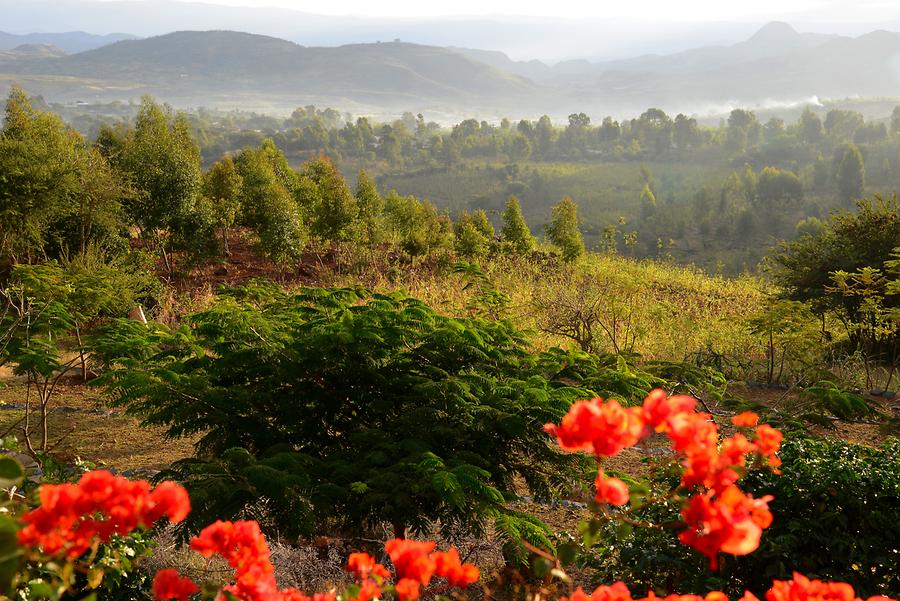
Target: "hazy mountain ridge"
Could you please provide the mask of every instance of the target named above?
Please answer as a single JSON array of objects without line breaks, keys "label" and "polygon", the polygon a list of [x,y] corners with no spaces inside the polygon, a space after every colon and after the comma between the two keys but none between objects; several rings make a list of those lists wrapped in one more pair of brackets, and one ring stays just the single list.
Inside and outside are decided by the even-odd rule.
[{"label": "hazy mountain ridge", "polygon": [[65,51],[51,44],[24,44],[8,50],[0,50],[0,60],[27,60],[62,57],[67,55]]},{"label": "hazy mountain ridge", "polygon": [[524,61],[514,61],[502,52],[460,48],[453,49],[488,64],[537,81],[562,81],[571,78],[602,75],[609,72],[634,73],[666,73],[710,70],[762,59],[796,50],[814,48],[841,36],[831,34],[799,33],[786,22],[770,22],[746,40],[729,46],[707,46],[666,55],[649,54],[621,60],[594,62],[583,59],[563,61],[551,66],[538,60]]},{"label": "hazy mountain ridge", "polygon": [[184,31],[145,39],[127,40],[65,57],[46,51],[28,59],[0,54],[0,80],[18,79],[33,92],[57,99],[128,99],[147,92],[181,105],[241,106],[256,98],[283,109],[311,102],[350,111],[427,111],[461,115],[535,116],[545,112],[561,120],[570,112],[583,111],[593,115],[633,115],[653,105],[670,112],[703,113],[739,106],[753,107],[776,103],[794,103],[815,97],[842,98],[857,96],[900,97],[900,34],[880,30],[855,38],[832,35],[799,33],[785,23],[770,23],[743,42],[724,47],[704,47],[664,56],[643,56],[616,62],[565,61],[551,66],[539,61],[518,62],[499,52],[392,42],[311,48],[275,37],[229,31]]},{"label": "hazy mountain ridge", "polygon": [[14,34],[0,31],[0,50],[11,50],[24,45],[47,45],[54,46],[69,54],[77,53],[107,45],[121,40],[138,39],[134,35],[123,33],[114,33],[106,35],[98,35],[80,31],[53,33],[42,33]]},{"label": "hazy mountain ridge", "polygon": [[521,75],[530,74],[535,81],[547,87],[566,90],[586,111],[594,110],[600,100],[607,112],[615,114],[633,112],[641,107],[659,106],[671,111],[696,112],[729,105],[763,106],[774,103],[792,103],[815,97],[840,98],[859,96],[900,97],[900,34],[881,30],[855,37],[798,32],[786,23],[774,22],[765,26],[745,41],[729,46],[704,47],[664,56],[647,55],[624,60],[594,63],[584,60],[566,61],[550,66],[536,61],[516,62],[501,53],[462,49],[458,51]]},{"label": "hazy mountain ridge", "polygon": [[761,23],[679,23],[602,18],[556,18],[503,15],[491,16],[413,17],[331,16],[284,8],[216,5],[210,2],[154,0],[103,1],[89,0],[0,0],[0,27],[9,31],[63,31],[80,29],[96,32],[126,31],[144,38],[180,30],[239,30],[277,37],[309,46],[328,46],[396,40],[435,46],[453,46],[501,50],[512,56],[524,59],[537,58],[552,60],[581,57],[591,59],[626,57],[649,52],[667,54],[694,46],[733,43],[750,35]]},{"label": "hazy mountain ridge", "polygon": [[74,55],[37,61],[0,61],[0,71],[27,76],[59,76],[83,78],[94,81],[129,82],[165,98],[167,94],[177,98],[211,93],[225,95],[235,91],[264,95],[318,97],[338,106],[346,106],[348,102],[374,105],[394,109],[411,109],[417,106],[492,103],[499,97],[536,93],[537,87],[532,82],[473,60],[448,49],[402,43],[364,44],[335,47],[304,47],[289,41],[261,35],[224,31],[179,32],[141,40],[123,41]]},{"label": "hazy mountain ridge", "polygon": [[734,101],[750,105],[812,97],[839,98],[857,96],[900,97],[900,72],[897,61],[900,56],[900,34],[880,30],[855,38],[835,37],[814,45],[789,49],[764,57],[718,66],[714,68],[676,69],[655,73],[652,78],[643,73],[605,73],[588,86],[591,90],[602,90],[614,85],[619,89],[623,98],[652,98],[655,102],[671,106],[676,103],[698,106],[707,103]]}]

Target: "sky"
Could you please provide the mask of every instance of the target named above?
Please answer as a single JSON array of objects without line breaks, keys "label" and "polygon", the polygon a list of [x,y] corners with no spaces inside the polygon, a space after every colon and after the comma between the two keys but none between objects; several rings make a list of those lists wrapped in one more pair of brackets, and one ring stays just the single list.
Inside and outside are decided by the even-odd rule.
[{"label": "sky", "polygon": [[580,18],[591,17],[686,21],[750,21],[797,18],[834,22],[847,21],[875,21],[900,18],[900,0],[755,0],[750,2],[741,0],[561,0],[429,0],[332,0],[324,3],[319,0],[199,0],[204,2],[240,6],[275,6],[320,14],[401,17],[405,16],[504,15],[546,16]]}]

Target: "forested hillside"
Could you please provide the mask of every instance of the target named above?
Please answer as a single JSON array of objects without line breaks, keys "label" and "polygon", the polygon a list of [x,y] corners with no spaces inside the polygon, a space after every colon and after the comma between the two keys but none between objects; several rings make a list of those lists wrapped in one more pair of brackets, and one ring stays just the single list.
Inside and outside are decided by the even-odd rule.
[{"label": "forested hillside", "polygon": [[[534,234],[540,235],[550,219],[550,207],[567,195],[578,205],[581,230],[590,249],[614,251],[637,258],[668,258],[724,273],[757,272],[762,259],[777,242],[813,230],[834,210],[851,208],[855,199],[867,194],[893,195],[900,181],[896,175],[900,148],[900,111],[888,100],[877,104],[888,118],[865,118],[871,104],[861,101],[807,107],[785,119],[769,110],[767,118],[745,109],[735,109],[718,125],[710,125],[681,113],[673,116],[654,107],[621,122],[610,115],[594,122],[586,113],[571,113],[566,126],[555,124],[549,117],[491,122],[467,119],[447,128],[418,114],[404,113],[400,119],[385,121],[309,106],[296,108],[287,119],[259,114],[202,109],[186,114],[206,167],[222,156],[271,139],[293,165],[324,153],[354,181],[356,172],[364,168],[382,189],[426,199],[451,216],[482,209],[495,228],[500,225],[502,211],[510,196],[516,197]],[[89,138],[135,114],[138,105],[119,104],[78,106],[52,105]]]}]

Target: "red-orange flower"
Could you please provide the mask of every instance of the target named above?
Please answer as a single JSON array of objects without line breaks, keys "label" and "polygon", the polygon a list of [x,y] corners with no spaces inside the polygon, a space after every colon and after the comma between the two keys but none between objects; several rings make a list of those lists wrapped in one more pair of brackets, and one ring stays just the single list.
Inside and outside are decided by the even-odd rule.
[{"label": "red-orange flower", "polygon": [[783,439],[783,435],[780,431],[765,424],[756,427],[757,438],[755,442],[761,455],[766,457],[768,462],[771,467],[776,468],[781,465],[781,461],[776,454],[780,448],[780,445]]},{"label": "red-orange flower", "polygon": [[191,548],[207,558],[217,554],[222,556],[235,569],[235,583],[223,587],[224,591],[243,601],[333,601],[336,597],[336,593],[317,593],[310,598],[295,589],[278,589],[270,556],[269,548],[256,521],[245,521],[229,522],[219,521],[204,528],[199,535],[191,541]]},{"label": "red-orange flower", "polygon": [[591,596],[585,593],[581,587],[579,587],[568,597],[564,596],[560,597],[559,601],[591,601]]},{"label": "red-orange flower", "polygon": [[627,504],[630,499],[630,494],[629,489],[625,482],[617,478],[607,478],[601,468],[595,481],[596,493],[596,500],[600,503],[607,503],[613,505],[619,506]]},{"label": "red-orange flower", "polygon": [[854,601],[856,597],[853,589],[849,584],[837,582],[825,582],[818,580],[811,580],[798,573],[794,573],[792,579],[787,581],[774,581],[772,587],[766,594],[767,601]]},{"label": "red-orange flower", "polygon": [[732,417],[732,423],[738,427],[753,427],[757,425],[759,421],[759,415],[751,411],[746,411]]},{"label": "red-orange flower", "polygon": [[730,486],[717,496],[712,493],[693,495],[681,513],[688,527],[678,535],[680,540],[709,558],[711,567],[715,568],[719,551],[739,556],[748,554],[758,548],[762,530],[771,524],[772,516],[767,507],[772,496],[755,499],[745,494],[735,486]]},{"label": "red-orange flower", "polygon": [[366,580],[361,584],[358,592],[355,597],[350,597],[354,601],[370,601],[373,599],[378,598],[381,594],[381,589],[373,580]]},{"label": "red-orange flower", "polygon": [[84,473],[77,484],[42,485],[39,492],[41,505],[20,517],[24,526],[18,533],[19,542],[24,546],[39,548],[49,556],[64,555],[71,559],[77,558],[90,548],[94,541],[106,542],[114,535],[125,536],[137,528],[150,526],[165,515],[174,523],[183,520],[189,510],[188,495],[182,487],[173,483],[163,483],[151,492],[149,483],[145,481],[131,481],[102,470]]},{"label": "red-orange flower", "polygon": [[416,601],[420,596],[420,582],[417,580],[409,578],[401,578],[395,586],[395,590],[397,594],[399,601]]},{"label": "red-orange flower", "polygon": [[165,569],[159,571],[155,576],[152,583],[152,591],[154,598],[158,601],[165,601],[173,599],[180,601],[187,601],[190,596],[200,591],[199,588],[191,579],[181,576],[177,570],[173,569]]},{"label": "red-orange flower", "polygon": [[668,396],[663,389],[654,389],[645,399],[642,406],[642,417],[647,425],[659,432],[669,430],[669,420],[679,415],[693,413],[696,405],[696,400],[690,396],[682,395]]},{"label": "red-orange flower", "polygon": [[409,579],[427,586],[436,568],[435,561],[430,555],[437,545],[433,542],[428,542],[399,539],[394,539],[385,543],[385,549],[394,565],[398,580]]},{"label": "red-orange flower", "polygon": [[435,564],[435,575],[446,578],[451,586],[463,588],[478,581],[479,575],[479,570],[476,566],[466,563],[462,563],[458,552],[455,548],[451,548],[446,552],[438,552],[431,554]]},{"label": "red-orange flower", "polygon": [[183,521],[190,512],[190,501],[186,490],[180,485],[174,482],[168,481],[159,484],[150,494],[150,502],[146,513],[147,519],[151,524],[166,515],[171,523],[176,523]]},{"label": "red-orange flower", "polygon": [[618,401],[612,400],[605,402],[598,397],[589,401],[577,401],[563,418],[560,425],[546,424],[544,430],[555,436],[563,449],[573,451],[586,450],[600,456],[613,456],[624,448],[632,446],[638,442],[643,434],[644,426],[641,407],[622,407]]},{"label": "red-orange flower", "polygon": [[632,601],[632,597],[628,587],[621,581],[609,586],[602,585],[596,588],[591,596],[591,601]]},{"label": "red-orange flower", "polygon": [[352,553],[348,558],[347,564],[345,570],[355,574],[358,580],[363,581],[367,580],[372,575],[385,579],[390,578],[390,573],[384,566],[377,562],[372,556],[367,553]]}]

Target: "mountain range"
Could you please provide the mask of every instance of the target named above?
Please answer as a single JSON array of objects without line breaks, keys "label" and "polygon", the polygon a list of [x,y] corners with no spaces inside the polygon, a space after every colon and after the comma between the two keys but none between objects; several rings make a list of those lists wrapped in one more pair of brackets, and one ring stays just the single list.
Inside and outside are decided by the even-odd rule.
[{"label": "mountain range", "polygon": [[723,111],[732,106],[757,107],[805,102],[815,98],[900,97],[900,33],[876,31],[856,37],[798,32],[785,23],[770,23],[738,44],[702,47],[675,53],[609,61],[571,60],[551,65],[540,61],[514,61],[501,52],[396,42],[354,44],[331,47],[308,47],[274,37],[230,31],[184,31],[142,39],[126,39],[81,52],[63,55],[64,45],[26,46],[0,54],[0,87],[17,80],[30,91],[58,101],[130,99],[147,92],[174,104],[284,110],[309,103],[362,113],[426,112],[432,115],[535,116],[544,113],[563,119],[570,112],[583,111],[596,117],[633,115],[651,106],[689,113]]},{"label": "mountain range", "polygon": [[119,33],[100,35],[79,31],[56,33],[42,33],[14,34],[0,31],[0,50],[10,50],[23,45],[50,45],[70,54],[89,50],[122,40],[138,38],[134,35]]},{"label": "mountain range", "polygon": [[178,30],[236,30],[281,38],[308,46],[331,46],[396,40],[432,46],[456,46],[500,50],[514,57],[555,61],[571,58],[621,58],[647,52],[666,54],[700,45],[732,43],[751,34],[761,23],[654,20],[651,15],[638,21],[622,18],[533,17],[509,15],[456,16],[448,17],[326,15],[270,6],[235,6],[241,0],[122,0],[0,0],[0,29],[11,32],[84,30],[99,33],[124,31],[141,37],[150,37]]}]

